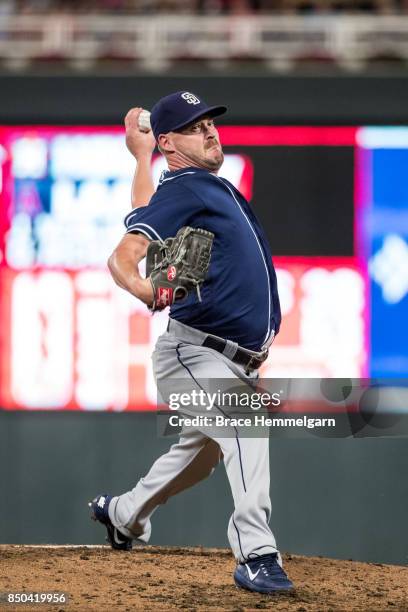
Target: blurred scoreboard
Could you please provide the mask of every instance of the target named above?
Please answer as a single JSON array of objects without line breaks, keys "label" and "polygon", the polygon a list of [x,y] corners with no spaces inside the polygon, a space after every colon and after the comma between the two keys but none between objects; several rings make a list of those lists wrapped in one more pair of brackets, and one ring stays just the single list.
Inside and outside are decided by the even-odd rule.
[{"label": "blurred scoreboard", "polygon": [[[106,260],[124,233],[123,219],[130,209],[130,191],[135,162],[126,149],[123,130],[117,127],[43,127],[0,127],[0,406],[9,409],[147,410],[156,407],[156,394],[150,358],[156,339],[166,326],[167,313],[150,314],[142,304],[116,287],[107,270]],[[266,376],[317,377],[359,377],[367,374],[376,357],[370,352],[371,320],[369,293],[377,292],[379,273],[375,257],[384,245],[370,247],[372,198],[367,196],[367,183],[373,180],[365,155],[371,128],[287,128],[228,126],[220,129],[226,157],[221,173],[251,200],[267,231],[275,257],[284,321],[262,373]],[[165,164],[161,156],[153,159],[153,179],[157,182]],[[384,344],[375,338],[375,349],[384,350]],[[301,220],[296,230],[295,210]],[[285,213],[294,220],[286,222]]]},{"label": "blurred scoreboard", "polygon": [[[164,331],[167,321],[167,313],[151,315],[141,303],[116,287],[106,270],[63,271],[57,270],[15,271],[4,269],[2,273],[2,406],[9,408],[81,408],[90,410],[155,408],[156,392],[149,359],[158,335]],[[353,262],[336,260],[314,264],[309,261],[282,260],[276,263],[282,298],[282,307],[285,319],[264,371],[265,376],[359,376],[364,364],[363,282]],[[348,291],[349,299],[346,307],[342,307],[341,294]]]}]

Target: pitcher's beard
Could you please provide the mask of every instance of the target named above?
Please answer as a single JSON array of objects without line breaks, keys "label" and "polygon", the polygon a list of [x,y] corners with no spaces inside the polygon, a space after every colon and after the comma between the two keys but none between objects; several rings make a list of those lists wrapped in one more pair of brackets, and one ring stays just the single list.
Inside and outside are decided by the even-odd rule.
[{"label": "pitcher's beard", "polygon": [[224,161],[224,156],[223,152],[219,148],[219,153],[217,156],[206,158],[206,161],[211,171],[218,171],[221,167]]},{"label": "pitcher's beard", "polygon": [[213,145],[205,150],[200,155],[194,154],[190,151],[185,152],[179,149],[177,153],[178,160],[180,163],[174,165],[175,168],[181,168],[191,166],[206,169],[211,172],[217,172],[224,162],[224,155],[220,146],[216,146],[216,153],[206,155],[207,151],[208,151],[215,146]]}]

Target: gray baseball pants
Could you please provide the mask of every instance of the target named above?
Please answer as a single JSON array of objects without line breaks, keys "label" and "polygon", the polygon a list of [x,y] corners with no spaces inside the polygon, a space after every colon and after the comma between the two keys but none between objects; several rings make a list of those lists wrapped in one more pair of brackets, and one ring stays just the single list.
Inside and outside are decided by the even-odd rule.
[{"label": "gray baseball pants", "polygon": [[[190,427],[183,429],[178,442],[172,446],[168,452],[157,459],[149,471],[132,490],[113,498],[109,506],[109,515],[112,522],[124,535],[144,543],[148,542],[151,534],[151,516],[158,506],[164,503],[172,496],[186,489],[210,475],[223,458],[234,501],[234,510],[228,525],[228,537],[232,551],[238,562],[243,562],[250,558],[277,551],[275,538],[268,525],[271,513],[269,465],[269,440],[267,436],[255,438],[241,436],[238,428],[231,427],[224,438],[217,431],[212,438],[211,430]],[[159,337],[152,357],[156,383],[160,391],[161,381],[169,378],[192,378],[192,382],[204,379],[227,378],[250,382],[258,377],[257,371],[247,375],[242,366],[233,362],[227,355],[233,356],[237,345],[229,341],[223,353],[201,346],[207,334],[170,319],[169,330]]]}]

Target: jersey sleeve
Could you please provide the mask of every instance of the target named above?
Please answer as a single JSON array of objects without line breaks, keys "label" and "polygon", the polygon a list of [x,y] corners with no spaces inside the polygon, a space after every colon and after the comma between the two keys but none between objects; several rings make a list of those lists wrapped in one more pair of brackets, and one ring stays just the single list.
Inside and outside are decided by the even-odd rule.
[{"label": "jersey sleeve", "polygon": [[160,188],[153,196],[149,204],[138,208],[127,215],[125,219],[126,233],[141,233],[151,240],[159,240],[163,241],[170,237],[175,236],[178,230],[185,226],[194,226],[198,227],[199,221],[204,212],[205,207],[201,200],[191,191],[180,185],[172,185],[165,188]]}]

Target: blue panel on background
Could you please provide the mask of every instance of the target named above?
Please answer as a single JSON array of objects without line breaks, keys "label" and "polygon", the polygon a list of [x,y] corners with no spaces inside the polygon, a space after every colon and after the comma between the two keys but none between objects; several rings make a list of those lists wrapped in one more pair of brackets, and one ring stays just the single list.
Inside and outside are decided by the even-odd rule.
[{"label": "blue panel on background", "polygon": [[408,149],[375,149],[373,152],[373,193],[376,207],[385,207],[401,209],[408,211],[407,202],[408,204]]},{"label": "blue panel on background", "polygon": [[370,375],[374,377],[401,376],[408,376],[408,139],[406,148],[375,148],[371,150],[372,161],[371,168],[363,178],[365,185],[371,185],[371,201],[363,202],[365,210],[364,239],[369,257],[368,267],[370,280],[371,306],[371,340]]}]

